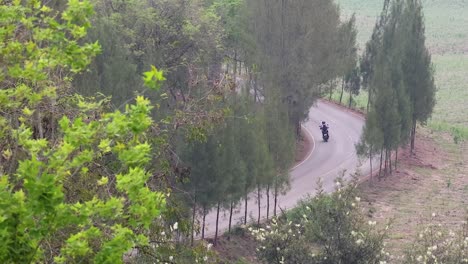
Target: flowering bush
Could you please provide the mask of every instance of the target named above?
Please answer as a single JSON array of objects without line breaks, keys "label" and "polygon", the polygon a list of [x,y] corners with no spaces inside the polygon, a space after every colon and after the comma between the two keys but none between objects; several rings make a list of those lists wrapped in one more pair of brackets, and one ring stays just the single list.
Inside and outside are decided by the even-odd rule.
[{"label": "flowering bush", "polygon": [[350,263],[384,263],[389,256],[384,250],[383,240],[386,235],[385,230],[378,230],[375,222],[365,220],[359,205],[360,199],[356,194],[356,183],[351,183],[348,187],[343,187],[343,182],[338,179],[335,193],[325,195],[320,187],[318,191],[318,195],[301,202],[298,207],[289,213],[271,221],[265,228],[249,229],[259,243],[257,250],[259,258],[266,263]]},{"label": "flowering bush", "polygon": [[422,263],[426,264],[441,263],[468,263],[468,226],[466,220],[460,231],[456,233],[445,228],[440,223],[436,223],[436,214],[433,214],[430,223],[424,227],[424,228],[418,235],[412,247],[406,254],[406,258],[404,263]]}]

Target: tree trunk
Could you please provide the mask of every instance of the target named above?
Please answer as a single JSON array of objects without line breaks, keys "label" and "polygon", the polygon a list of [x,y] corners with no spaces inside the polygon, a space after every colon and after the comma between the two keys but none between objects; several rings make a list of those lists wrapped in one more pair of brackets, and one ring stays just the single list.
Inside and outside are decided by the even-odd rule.
[{"label": "tree trunk", "polygon": [[237,50],[235,50],[234,53],[234,65],[233,72],[234,82],[237,75]]},{"label": "tree trunk", "polygon": [[392,161],[391,156],[392,152],[390,149],[389,154],[389,171],[391,176],[393,172],[392,169]]},{"label": "tree trunk", "polygon": [[296,126],[296,134],[298,139],[300,138],[301,132],[301,125],[300,121],[297,121]]},{"label": "tree trunk", "polygon": [[416,127],[416,119],[413,118],[413,121],[411,135],[411,154],[414,154],[415,144]]},{"label": "tree trunk", "polygon": [[381,177],[382,168],[383,152],[383,146],[381,149],[380,159],[379,174],[379,181],[380,179],[382,176]]},{"label": "tree trunk", "polygon": [[[255,72],[254,79],[254,102],[257,102],[258,94],[258,90],[257,75]],[[250,93],[250,91],[247,92]]]},{"label": "tree trunk", "polygon": [[191,235],[191,244],[193,247],[194,237],[194,228],[195,224],[196,210],[196,198],[195,196],[193,206],[192,211],[193,209],[192,216],[192,221],[191,232],[192,230]]},{"label": "tree trunk", "polygon": [[[245,94],[246,96],[250,96],[250,92],[252,88],[254,88],[254,92],[256,88],[254,87],[253,80],[253,76],[252,69],[250,68],[248,68],[248,74],[249,78],[248,81],[248,85],[245,85]],[[255,101],[255,96],[254,98],[254,103]]]},{"label": "tree trunk", "polygon": [[44,137],[44,133],[42,117],[41,113],[38,109],[34,115],[35,115],[35,119],[37,128],[37,133],[36,138],[39,139],[43,139]]},{"label": "tree trunk", "polygon": [[245,210],[244,221],[244,225],[248,224],[247,223],[247,218],[248,208],[247,210],[248,204],[248,195],[246,191],[245,196]]},{"label": "tree trunk", "polygon": [[398,147],[395,152],[395,160],[394,164],[395,170],[397,170],[397,166],[398,154]]},{"label": "tree trunk", "polygon": [[333,82],[334,81],[330,80],[329,95],[329,100],[331,101],[332,100],[333,88]]},{"label": "tree trunk", "polygon": [[206,212],[206,205],[203,205],[203,218],[202,223],[203,221],[202,226],[202,235],[201,239],[203,240],[205,236],[205,228]]},{"label": "tree trunk", "polygon": [[242,63],[243,62],[239,61],[239,76],[242,75]]},{"label": "tree trunk", "polygon": [[345,80],[344,82],[344,78],[343,76],[342,83],[342,87],[340,96],[340,100],[339,103],[341,104],[342,103],[342,99],[344,91],[344,86]]},{"label": "tree trunk", "polygon": [[270,208],[269,195],[270,186],[268,183],[266,191],[267,203],[267,207],[266,218],[268,221],[269,217],[269,206]]},{"label": "tree trunk", "polygon": [[[278,184],[276,179],[275,184],[274,199],[274,211],[273,213],[275,217],[277,215],[276,210],[277,206],[278,190]],[[278,177],[277,175],[276,177]]]},{"label": "tree trunk", "polygon": [[218,245],[217,244],[218,232],[219,214],[220,208],[220,203],[219,200],[217,206],[216,223],[215,231],[214,246]]},{"label": "tree trunk", "polygon": [[260,225],[261,211],[261,193],[260,195],[261,190],[259,185],[257,185],[257,194],[258,210],[258,219],[257,224]]},{"label": "tree trunk", "polygon": [[372,183],[373,175],[372,159],[373,158],[372,155],[372,146],[371,144],[369,153],[370,163],[370,183]]},{"label": "tree trunk", "polygon": [[389,150],[386,150],[385,153],[385,175],[388,175],[389,173],[389,168],[388,164],[389,158]]},{"label": "tree trunk", "polygon": [[368,100],[367,104],[366,113],[369,113],[369,109],[371,98],[371,89],[372,88],[368,87]]},{"label": "tree trunk", "polygon": [[231,232],[232,221],[233,209],[234,205],[233,201],[231,201],[230,206],[229,224],[228,231],[229,235],[228,236],[228,240],[230,240],[230,236]]},{"label": "tree trunk", "polygon": [[352,93],[350,90],[350,95],[348,108],[351,108],[352,102]]}]

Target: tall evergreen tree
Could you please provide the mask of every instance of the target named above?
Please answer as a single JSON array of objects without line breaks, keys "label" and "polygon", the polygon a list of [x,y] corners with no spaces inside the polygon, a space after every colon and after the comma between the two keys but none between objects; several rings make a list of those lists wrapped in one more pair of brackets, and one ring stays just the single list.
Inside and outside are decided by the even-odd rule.
[{"label": "tall evergreen tree", "polygon": [[340,104],[342,101],[342,99],[345,88],[349,88],[350,94],[351,95],[353,91],[355,95],[358,88],[356,81],[361,77],[356,76],[357,71],[356,67],[357,61],[357,53],[356,38],[357,34],[355,14],[353,14],[351,18],[346,22],[341,25],[338,32],[338,48],[339,48],[337,53],[339,57],[336,61],[339,63],[335,66],[339,68],[340,74],[342,78],[342,84],[340,98]]},{"label": "tall evergreen tree", "polygon": [[416,126],[418,122],[424,124],[431,116],[435,103],[435,99],[436,87],[434,81],[434,76],[430,53],[425,44],[425,30],[421,0],[406,0],[404,19],[405,25],[402,30],[405,30],[405,42],[404,57],[402,65],[403,69],[405,85],[408,91],[412,110],[411,123],[411,151],[414,151],[415,144]]}]

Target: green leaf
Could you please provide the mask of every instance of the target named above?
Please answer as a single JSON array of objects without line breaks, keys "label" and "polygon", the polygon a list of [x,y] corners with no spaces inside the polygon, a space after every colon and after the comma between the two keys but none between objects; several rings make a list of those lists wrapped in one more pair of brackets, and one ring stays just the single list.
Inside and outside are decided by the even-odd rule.
[{"label": "green leaf", "polygon": [[156,67],[152,65],[151,70],[143,73],[143,79],[145,86],[146,86],[151,89],[155,90],[159,90],[160,88],[161,82],[165,81],[166,79],[163,74],[163,70],[159,71]]}]

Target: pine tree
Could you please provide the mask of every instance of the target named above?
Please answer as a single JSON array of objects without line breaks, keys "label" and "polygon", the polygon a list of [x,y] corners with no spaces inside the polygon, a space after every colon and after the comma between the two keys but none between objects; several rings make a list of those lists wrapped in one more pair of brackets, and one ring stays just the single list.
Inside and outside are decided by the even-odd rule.
[{"label": "pine tree", "polygon": [[405,50],[403,62],[403,69],[405,86],[408,90],[412,110],[411,123],[411,150],[413,153],[415,145],[416,125],[418,122],[424,124],[431,116],[435,103],[435,97],[436,87],[434,81],[433,71],[430,54],[425,44],[425,31],[421,1],[417,0],[407,0],[405,7],[404,17],[405,43]]}]

